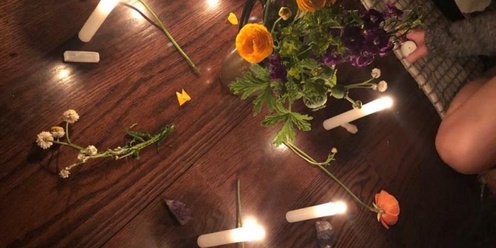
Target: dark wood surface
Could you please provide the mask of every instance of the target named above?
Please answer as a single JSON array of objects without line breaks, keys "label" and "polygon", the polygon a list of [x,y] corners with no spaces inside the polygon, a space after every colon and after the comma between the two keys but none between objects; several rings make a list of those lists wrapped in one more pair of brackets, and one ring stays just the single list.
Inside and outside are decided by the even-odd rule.
[{"label": "dark wood surface", "polygon": [[[367,68],[339,71],[340,80],[351,82],[366,78],[372,67],[379,67],[389,84],[388,94],[395,98],[394,109],[356,120],[359,132],[353,135],[340,128],[325,132],[321,126],[323,120],[348,109],[349,103],[331,101],[327,108],[314,114],[313,131],[298,134],[296,144],[318,159],[323,159],[332,146],[340,150],[329,168],[363,200],[372,203],[374,194],[384,189],[397,197],[402,208],[399,222],[388,231],[378,223],[374,214],[358,206],[337,184],[288,150],[274,147],[270,142],[277,129],[260,127],[261,116],[252,117],[250,101],[244,102],[229,93],[218,78],[222,60],[232,46],[237,29],[225,21],[230,11],[241,14],[242,0],[220,1],[213,7],[206,1],[147,1],[203,73],[197,77],[162,33],[140,17],[133,17],[131,8],[119,4],[89,43],[80,42],[76,35],[99,1],[12,0],[0,3],[0,136],[2,144],[0,151],[0,247],[195,247],[198,235],[234,228],[236,224],[236,180],[241,180],[241,197],[244,216],[254,216],[266,227],[267,237],[263,242],[247,243],[245,247],[318,247],[313,220],[290,224],[285,221],[286,211],[341,199],[349,204],[348,214],[326,218],[335,228],[338,247],[492,247],[496,237],[494,213],[488,207],[492,199],[481,201],[477,177],[457,174],[440,160],[434,148],[434,138],[440,118],[417,85],[393,55],[380,59]],[[61,112],[71,108],[77,110],[81,117],[71,128],[72,141],[86,145],[93,144],[102,149],[123,145],[126,128],[137,122],[140,129],[153,131],[168,123],[174,123],[178,130],[157,149],[148,147],[141,154],[141,160],[97,160],[88,162],[67,179],[60,179],[55,172],[73,162],[76,153],[66,147],[41,150],[34,142],[37,134],[61,122]],[[193,211],[192,219],[185,225],[179,225],[167,209],[162,199],[175,199],[186,203]],[[99,52],[102,60],[97,64],[64,63],[62,57],[65,50],[86,50]],[[174,94],[184,88],[193,98],[180,108]],[[365,91],[352,93],[365,102],[378,97],[377,93]],[[59,77],[62,70],[69,72],[67,76]]]}]

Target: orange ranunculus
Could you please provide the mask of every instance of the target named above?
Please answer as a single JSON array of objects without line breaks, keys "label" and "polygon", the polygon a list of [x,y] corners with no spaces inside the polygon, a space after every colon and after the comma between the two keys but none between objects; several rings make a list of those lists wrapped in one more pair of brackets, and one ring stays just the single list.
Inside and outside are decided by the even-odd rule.
[{"label": "orange ranunculus", "polygon": [[377,210],[378,214],[377,218],[382,224],[385,228],[389,229],[389,225],[393,225],[397,223],[400,210],[399,203],[395,197],[391,195],[387,192],[382,190],[377,194],[375,196],[375,201],[374,205]]},{"label": "orange ranunculus", "polygon": [[240,56],[250,63],[258,63],[262,61],[270,55],[273,51],[273,39],[271,34],[264,25],[260,24],[246,24],[240,31],[236,37],[236,48]]},{"label": "orange ranunculus", "polygon": [[326,0],[298,0],[296,1],[299,9],[305,11],[313,12],[313,11],[321,9],[325,6],[326,2]]}]

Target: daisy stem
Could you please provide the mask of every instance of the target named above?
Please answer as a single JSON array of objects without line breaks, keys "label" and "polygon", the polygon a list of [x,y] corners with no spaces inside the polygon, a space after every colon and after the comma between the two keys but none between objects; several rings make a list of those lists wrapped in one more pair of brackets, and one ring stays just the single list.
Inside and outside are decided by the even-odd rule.
[{"label": "daisy stem", "polygon": [[307,162],[313,165],[327,165],[332,159],[332,157],[329,159],[323,162],[318,162],[308,155],[303,151],[297,147],[293,144],[289,142],[283,142],[284,144],[299,156]]},{"label": "daisy stem", "polygon": [[69,124],[67,121],[66,124],[65,128],[66,130],[65,129],[67,141],[70,145],[71,143],[69,135]]},{"label": "daisy stem", "polygon": [[175,47],[188,63],[197,75],[201,75],[200,71],[185,52],[182,49],[172,36],[165,27],[162,22],[150,7],[142,0],[136,0],[144,6],[153,17],[156,21],[161,29],[161,30],[167,37]]},{"label": "daisy stem", "polygon": [[[68,142],[57,141],[53,141],[53,143],[59,144],[61,145],[65,145],[78,150],[80,151],[84,149],[84,148],[72,143]],[[68,140],[69,142],[69,139]]]},{"label": "daisy stem", "polygon": [[360,204],[365,208],[373,212],[377,212],[378,211],[374,208],[365,203],[361,200],[347,187],[335,176],[323,166],[321,165],[315,165],[320,169],[343,188],[356,202]]},{"label": "daisy stem", "polygon": [[373,212],[377,212],[378,211],[374,208],[365,203],[361,200],[343,183],[333,174],[328,170],[325,167],[326,164],[327,166],[332,159],[334,157],[332,156],[329,157],[331,158],[323,162],[318,162],[310,156],[290,142],[283,142],[284,144],[299,156],[312,165],[316,166],[321,170],[333,180],[347,192],[354,200],[365,208]]},{"label": "daisy stem", "polygon": [[374,78],[370,78],[372,79],[369,79],[363,82],[359,83],[345,85],[346,88],[354,88],[366,85],[370,83]]}]

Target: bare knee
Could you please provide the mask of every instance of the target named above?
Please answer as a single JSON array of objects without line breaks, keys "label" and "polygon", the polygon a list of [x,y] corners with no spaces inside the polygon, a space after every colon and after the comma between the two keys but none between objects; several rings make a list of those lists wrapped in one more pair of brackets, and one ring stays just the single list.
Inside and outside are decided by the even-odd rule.
[{"label": "bare knee", "polygon": [[463,174],[475,174],[480,172],[484,169],[481,169],[476,160],[477,152],[473,150],[475,146],[472,145],[471,138],[465,135],[448,130],[441,125],[437,135],[435,143],[437,151],[442,160],[448,165],[456,171]]}]

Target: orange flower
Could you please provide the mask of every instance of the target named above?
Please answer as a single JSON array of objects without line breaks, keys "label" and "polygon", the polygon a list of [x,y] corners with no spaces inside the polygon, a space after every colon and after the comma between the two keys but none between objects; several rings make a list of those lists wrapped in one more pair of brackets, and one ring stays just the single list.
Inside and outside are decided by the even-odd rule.
[{"label": "orange flower", "polygon": [[270,55],[273,51],[273,39],[271,34],[264,25],[260,24],[246,24],[239,32],[236,38],[236,48],[240,56],[250,63],[258,63],[262,61]]},{"label": "orange flower", "polygon": [[321,9],[325,6],[326,2],[326,0],[298,0],[296,1],[299,9],[305,11],[313,12],[313,11]]},{"label": "orange flower", "polygon": [[400,210],[399,203],[395,197],[391,195],[387,192],[382,190],[377,194],[375,196],[375,203],[373,204],[376,209],[378,214],[377,218],[382,224],[385,228],[389,229],[389,225],[393,225],[397,223]]}]

